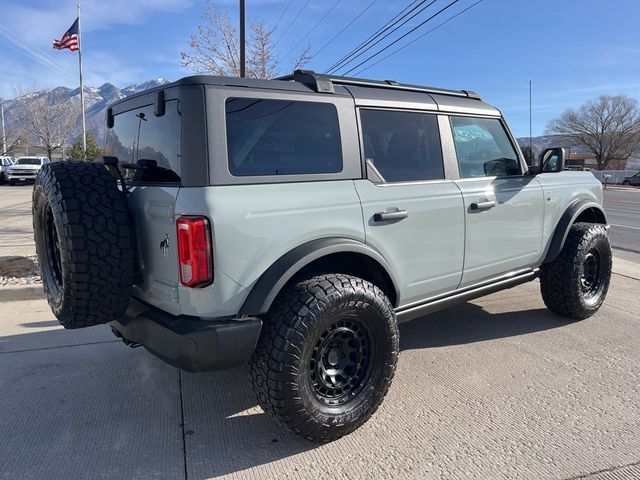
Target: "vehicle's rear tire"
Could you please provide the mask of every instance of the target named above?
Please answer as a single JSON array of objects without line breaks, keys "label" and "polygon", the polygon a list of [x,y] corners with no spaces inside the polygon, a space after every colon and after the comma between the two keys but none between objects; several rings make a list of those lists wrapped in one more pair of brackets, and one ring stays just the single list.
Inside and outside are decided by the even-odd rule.
[{"label": "vehicle's rear tire", "polygon": [[134,268],[133,242],[126,198],[117,187],[115,180],[103,166],[85,162],[55,162],[43,166],[36,179],[33,194],[33,221],[36,249],[45,291],[51,310],[65,328],[81,328],[105,323],[120,317],[127,308],[132,288]]},{"label": "vehicle's rear tire", "polygon": [[542,296],[547,308],[555,313],[575,319],[585,319],[596,313],[603,303],[609,287],[612,264],[611,248],[605,226],[598,224],[576,223],[571,228],[562,251],[555,260],[542,266],[540,280]]},{"label": "vehicle's rear tire", "polygon": [[399,338],[396,319],[391,303],[379,288],[360,278],[339,274],[318,275],[290,286],[276,300],[265,319],[262,333],[249,367],[253,387],[261,407],[298,435],[315,442],[330,442],[353,431],[366,422],[383,401],[394,375],[399,348]]}]

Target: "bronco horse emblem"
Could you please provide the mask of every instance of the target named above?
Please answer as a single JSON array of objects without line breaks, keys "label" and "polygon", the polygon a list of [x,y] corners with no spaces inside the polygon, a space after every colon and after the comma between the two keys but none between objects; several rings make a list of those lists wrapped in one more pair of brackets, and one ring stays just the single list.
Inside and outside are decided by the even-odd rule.
[{"label": "bronco horse emblem", "polygon": [[161,241],[160,246],[161,252],[162,250],[163,257],[167,257],[169,252],[170,246],[168,234],[165,234],[165,239]]}]

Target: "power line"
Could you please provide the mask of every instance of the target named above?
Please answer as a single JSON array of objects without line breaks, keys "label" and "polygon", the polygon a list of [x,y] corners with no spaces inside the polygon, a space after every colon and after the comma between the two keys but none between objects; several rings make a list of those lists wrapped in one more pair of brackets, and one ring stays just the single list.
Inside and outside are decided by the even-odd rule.
[{"label": "power line", "polygon": [[[350,60],[343,64],[341,68],[348,68],[349,63],[356,62],[358,57],[360,57],[377,45],[382,42],[402,28],[427,9],[439,0],[432,0],[426,5],[421,7],[418,11],[414,13],[415,8],[410,12],[409,12],[398,21],[401,22],[390,31],[368,46],[356,55]],[[406,18],[409,13],[413,13],[409,18]],[[417,6],[420,7],[424,2]]]},{"label": "power line", "polygon": [[[327,73],[330,73],[344,66],[354,59],[361,55],[363,49],[367,50],[369,45],[390,29],[399,23],[429,0],[415,0],[381,27],[375,32],[344,56],[337,62],[327,69]],[[394,31],[401,27],[402,25],[399,27],[395,28]],[[438,0],[434,0],[430,3],[433,3]]]},{"label": "power line", "polygon": [[439,24],[435,27],[422,34],[413,40],[402,46],[398,48],[392,52],[368,66],[356,72],[355,76],[357,76],[395,54],[396,53],[408,47],[429,34],[435,30],[448,23],[452,20],[474,7],[484,0],[477,0],[477,1]]},{"label": "power line", "polygon": [[289,0],[289,1],[286,6],[276,23],[274,27],[273,26],[273,31],[276,31],[281,21],[288,10],[293,1],[294,0]]},{"label": "power line", "polygon": [[303,6],[299,11],[292,21],[288,24],[286,28],[278,38],[274,44],[274,48],[278,45],[282,38],[287,32],[299,17],[305,9],[310,2],[312,0],[307,0]]},{"label": "power line", "polygon": [[370,9],[370,7],[374,5],[378,0],[374,0],[364,9],[355,17],[342,29],[335,35],[310,57],[311,58],[315,57],[343,33],[365,13]]},{"label": "power line", "polygon": [[301,40],[294,44],[294,46],[282,57],[282,61],[289,56],[308,36],[323,22],[326,18],[337,6],[342,0],[337,0],[333,5],[320,19],[302,38]]},{"label": "power line", "polygon": [[453,1],[425,20],[392,42],[368,57],[357,65],[353,67],[346,71],[343,75],[346,75],[355,70],[380,54],[406,37],[426,24],[434,18],[442,13],[460,1],[461,0],[453,0]]}]

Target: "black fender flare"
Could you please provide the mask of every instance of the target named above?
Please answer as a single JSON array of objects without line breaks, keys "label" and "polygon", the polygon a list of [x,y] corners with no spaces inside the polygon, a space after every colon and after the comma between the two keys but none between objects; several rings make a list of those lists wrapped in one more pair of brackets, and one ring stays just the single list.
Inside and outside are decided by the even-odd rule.
[{"label": "black fender flare", "polygon": [[572,226],[580,215],[588,209],[594,209],[602,215],[600,223],[607,224],[606,215],[601,205],[593,201],[584,199],[578,199],[571,203],[567,208],[561,217],[555,229],[546,255],[543,263],[548,263],[556,259],[563,249],[566,239]]},{"label": "black fender flare", "polygon": [[314,240],[303,244],[293,249],[274,262],[260,277],[251,289],[240,310],[239,314],[253,316],[266,314],[277,295],[292,277],[307,265],[316,260],[335,253],[357,253],[365,255],[382,266],[391,280],[396,293],[396,298],[399,298],[399,288],[391,268],[382,255],[371,247],[359,241],[347,238],[332,237]]}]

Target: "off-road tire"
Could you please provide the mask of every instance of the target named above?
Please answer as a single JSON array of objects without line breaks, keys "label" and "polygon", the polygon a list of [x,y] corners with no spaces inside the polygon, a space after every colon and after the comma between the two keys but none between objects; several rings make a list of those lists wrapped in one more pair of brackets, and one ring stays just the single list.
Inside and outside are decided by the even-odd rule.
[{"label": "off-road tire", "polygon": [[[248,369],[260,406],[293,432],[309,440],[323,443],[335,440],[355,430],[368,420],[384,399],[394,375],[399,347],[399,338],[396,319],[391,303],[378,287],[360,278],[341,274],[328,274],[316,276],[289,286],[276,300],[264,320],[263,330]],[[335,341],[346,349],[359,348],[358,352],[369,352],[367,367],[351,367],[354,374],[353,386],[346,385],[344,393],[331,397],[337,391],[335,381],[324,381],[318,373],[322,366],[332,361],[363,363],[364,355],[352,352],[338,361],[341,353],[333,354],[331,342]],[[337,385],[347,377],[337,375]],[[321,354],[325,348],[329,348],[327,356]],[[367,337],[370,347],[364,349]],[[342,337],[349,339],[342,344]],[[349,332],[361,332],[353,336]]]},{"label": "off-road tire", "polygon": [[548,309],[555,313],[578,320],[587,318],[596,313],[603,303],[607,293],[610,281],[612,262],[611,248],[605,226],[598,224],[576,223],[571,228],[562,251],[555,260],[542,266],[540,280],[542,297]]},{"label": "off-road tire", "polygon": [[54,162],[43,166],[36,179],[33,194],[33,223],[36,248],[45,291],[51,309],[62,325],[70,329],[102,324],[120,317],[126,310],[131,294],[134,267],[131,228],[126,198],[116,185],[116,181],[103,166],[85,162]]}]

